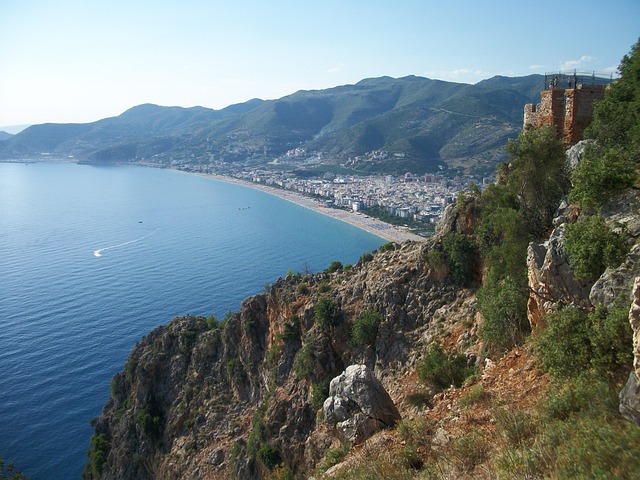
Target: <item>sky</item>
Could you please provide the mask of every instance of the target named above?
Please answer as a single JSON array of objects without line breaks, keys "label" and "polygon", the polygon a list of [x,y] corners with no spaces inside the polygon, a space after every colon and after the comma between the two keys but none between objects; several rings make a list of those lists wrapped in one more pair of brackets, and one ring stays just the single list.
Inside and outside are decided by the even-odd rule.
[{"label": "sky", "polygon": [[471,84],[496,75],[517,76],[573,69],[612,73],[640,36],[640,0],[564,0],[437,0],[178,0],[0,0],[0,127],[21,124],[90,122],[119,114],[136,105],[150,103],[168,106],[222,108],[254,98],[276,99],[300,90],[323,89],[357,82],[367,77],[414,75]]}]

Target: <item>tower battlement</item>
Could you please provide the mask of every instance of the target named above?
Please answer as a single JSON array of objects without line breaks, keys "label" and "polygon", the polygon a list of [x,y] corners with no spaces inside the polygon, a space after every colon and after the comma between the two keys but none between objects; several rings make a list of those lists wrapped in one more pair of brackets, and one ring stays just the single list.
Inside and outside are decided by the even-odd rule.
[{"label": "tower battlement", "polygon": [[584,129],[588,127],[592,119],[594,102],[603,98],[605,90],[613,80],[612,75],[573,71],[574,72],[561,72],[545,74],[544,90],[541,91],[541,102],[537,104],[527,104],[524,108],[524,119],[523,126],[525,130],[532,128],[539,128],[546,125],[554,125],[558,135],[563,141],[566,146],[574,145],[583,138]]}]

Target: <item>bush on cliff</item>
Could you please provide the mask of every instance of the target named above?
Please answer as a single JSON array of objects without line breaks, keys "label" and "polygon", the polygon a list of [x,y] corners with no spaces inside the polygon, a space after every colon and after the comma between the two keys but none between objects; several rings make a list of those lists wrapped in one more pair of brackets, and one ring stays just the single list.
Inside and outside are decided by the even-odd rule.
[{"label": "bush on cliff", "polygon": [[458,353],[446,353],[438,343],[430,347],[423,359],[418,365],[418,375],[420,380],[424,383],[432,386],[437,390],[443,390],[451,386],[460,387],[466,378],[475,373],[475,368],[467,366],[467,360],[464,354]]},{"label": "bush on cliff", "polygon": [[595,104],[592,123],[586,132],[586,136],[596,140],[596,144],[586,150],[582,161],[575,170],[572,176],[574,187],[570,198],[589,208],[595,208],[606,205],[612,195],[620,190],[633,186],[637,178],[637,169],[640,162],[640,40],[632,48],[630,55],[625,55],[619,66],[620,78],[606,90],[604,98]]},{"label": "bush on cliff", "polygon": [[467,236],[458,233],[452,232],[447,234],[443,237],[442,242],[444,256],[452,277],[456,284],[463,286],[469,286],[473,279],[478,257],[475,245]]},{"label": "bush on cliff", "polygon": [[329,298],[323,297],[316,304],[314,308],[314,317],[316,321],[322,329],[327,329],[330,327],[337,326],[340,322],[341,319],[339,313],[339,309],[337,303]]},{"label": "bush on cliff", "polygon": [[575,223],[566,226],[565,250],[570,260],[571,268],[576,278],[582,280],[593,280],[600,276],[607,267],[615,267],[619,266],[627,252],[623,237],[612,231],[606,224],[601,214],[585,218]]},{"label": "bush on cliff", "polygon": [[509,349],[521,343],[530,331],[530,327],[527,317],[527,304],[528,292],[522,280],[518,281],[511,276],[499,276],[499,270],[491,268],[483,286],[478,292],[478,310],[482,313],[484,320],[480,327],[479,334],[481,339],[500,351]]},{"label": "bush on cliff", "polygon": [[359,346],[374,343],[377,336],[379,324],[382,322],[382,316],[379,312],[372,310],[364,310],[354,322],[351,333],[351,343],[355,346]]},{"label": "bush on cliff", "polygon": [[628,306],[611,307],[611,308],[600,307],[591,313],[582,312],[572,307],[567,307],[549,316],[546,327],[540,334],[536,341],[536,349],[545,369],[557,378],[575,377],[591,370],[602,378],[618,378],[627,375],[632,363],[632,332],[628,319]]},{"label": "bush on cliff", "polygon": [[85,471],[83,475],[84,478],[100,478],[110,450],[110,442],[106,435],[102,433],[95,433],[95,431],[90,440],[90,446],[87,455],[89,461],[85,467]]}]

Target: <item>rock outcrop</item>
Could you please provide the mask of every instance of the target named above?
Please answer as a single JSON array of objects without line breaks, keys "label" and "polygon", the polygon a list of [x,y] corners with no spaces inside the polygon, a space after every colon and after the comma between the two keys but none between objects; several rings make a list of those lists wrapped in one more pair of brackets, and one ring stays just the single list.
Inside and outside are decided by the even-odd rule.
[{"label": "rock outcrop", "polygon": [[553,222],[555,227],[548,240],[542,243],[531,243],[528,248],[527,262],[530,293],[528,308],[529,323],[534,331],[543,325],[545,315],[566,305],[571,304],[584,309],[589,309],[596,305],[610,305],[618,300],[631,301],[634,279],[640,275],[640,247],[634,243],[640,238],[640,193],[634,190],[627,190],[616,196],[602,212],[603,217],[608,226],[619,233],[623,233],[629,240],[630,250],[619,267],[606,269],[596,281],[580,281],[574,277],[564,246],[566,224],[577,221],[580,211],[572,211],[569,205],[563,201]]},{"label": "rock outcrop", "polygon": [[375,376],[371,370],[364,365],[351,365],[342,373],[330,382],[329,396],[323,404],[323,410],[326,423],[338,431],[342,441],[353,445],[361,443],[375,433],[383,429],[393,427],[401,417],[391,398],[380,381]]},{"label": "rock outcrop", "polygon": [[528,304],[528,317],[533,332],[544,325],[544,316],[562,305],[572,304],[586,306],[592,282],[583,282],[576,280],[572,272],[564,248],[564,223],[554,229],[549,239],[541,244],[531,243],[528,248],[527,262],[530,293]]},{"label": "rock outcrop", "polygon": [[633,290],[633,300],[629,314],[629,319],[633,332],[633,337],[634,369],[630,374],[626,385],[620,393],[620,412],[624,417],[640,426],[640,276],[635,279]]},{"label": "rock outcrop", "polygon": [[[471,326],[459,348],[467,348],[476,342],[474,292],[452,284],[442,267],[429,264],[429,250],[439,248],[437,239],[423,243],[396,245],[374,255],[372,260],[356,264],[353,268],[332,274],[294,275],[276,281],[266,292],[246,300],[239,311],[218,322],[198,317],[180,317],[148,334],[131,353],[124,370],[113,378],[111,395],[95,427],[95,435],[101,438],[102,452],[90,461],[102,480],[151,479],[262,479],[276,462],[303,476],[311,472],[327,451],[340,443],[340,437],[359,441],[375,428],[392,425],[402,412],[406,392],[401,388],[433,337],[463,323]],[[351,432],[330,430],[317,413],[333,388],[333,394],[346,395],[361,414]],[[374,310],[381,316],[376,335],[364,344],[355,345],[349,338],[355,321],[364,310]],[[329,383],[354,363],[352,387]],[[329,306],[330,318],[319,319],[316,309],[320,301]],[[363,378],[371,390],[359,391]],[[86,478],[97,478],[96,472],[87,471]],[[456,340],[464,332],[451,330]]]}]

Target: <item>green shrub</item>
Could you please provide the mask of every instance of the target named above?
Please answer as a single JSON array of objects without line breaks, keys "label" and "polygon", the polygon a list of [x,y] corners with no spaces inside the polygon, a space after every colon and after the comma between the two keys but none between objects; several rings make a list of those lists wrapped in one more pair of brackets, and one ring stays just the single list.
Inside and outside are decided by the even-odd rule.
[{"label": "green shrub", "polygon": [[500,279],[496,270],[491,269],[483,286],[478,292],[478,310],[482,313],[484,320],[479,329],[480,338],[498,350],[506,350],[522,342],[524,338],[530,331],[530,325],[527,318],[527,312],[528,290],[511,276]]},{"label": "green shrub", "polygon": [[311,347],[307,342],[298,352],[295,357],[294,362],[294,370],[298,379],[309,378],[313,373],[315,365],[315,360],[313,357]]},{"label": "green shrub", "polygon": [[553,452],[552,459],[555,474],[554,478],[570,480],[578,478],[611,479],[640,479],[640,430],[637,426],[617,421],[604,422],[600,419],[589,416],[584,416],[575,421],[569,422],[555,422],[547,428],[545,441],[547,448]]},{"label": "green shrub", "polygon": [[574,378],[554,381],[549,394],[540,407],[540,413],[543,419],[565,421],[578,415],[602,415],[609,416],[618,410],[618,401],[616,393],[607,383],[593,374],[584,374]]},{"label": "green shrub", "polygon": [[313,384],[312,393],[312,398],[311,405],[316,411],[322,407],[325,400],[328,398],[329,394],[330,380],[326,380],[321,382]]},{"label": "green shrub", "polygon": [[320,473],[324,472],[335,465],[341,462],[344,457],[346,456],[349,451],[349,445],[343,445],[336,448],[330,449],[326,452],[321,460],[318,464],[316,468]]},{"label": "green shrub", "polygon": [[380,247],[379,248],[379,252],[382,253],[389,251],[394,251],[396,248],[396,244],[393,242],[388,242]]},{"label": "green shrub", "polygon": [[459,285],[466,286],[471,283],[476,266],[477,260],[477,250],[471,240],[464,235],[456,233],[447,233],[442,240],[443,252],[453,280]]},{"label": "green shrub", "polygon": [[612,308],[598,307],[594,312],[584,313],[570,306],[550,315],[547,320],[547,326],[536,339],[536,349],[544,368],[556,377],[564,378],[577,376],[592,368],[600,376],[617,376],[626,375],[632,361],[632,331],[628,321],[628,310],[625,306]]},{"label": "green shrub", "polygon": [[318,292],[322,294],[324,293],[328,293],[331,289],[329,283],[327,282],[321,282],[318,286]]},{"label": "green shrub", "polygon": [[382,320],[382,316],[379,312],[371,310],[364,310],[354,322],[351,334],[351,343],[355,346],[359,346],[367,344],[373,344],[377,336],[379,325]]},{"label": "green shrub", "polygon": [[536,339],[536,350],[542,362],[544,369],[548,371],[557,377],[567,377],[574,376],[588,369],[590,362],[590,341],[589,336],[590,330],[587,315],[572,307],[568,307],[548,316],[546,327]]},{"label": "green shrub", "polygon": [[399,421],[396,425],[396,431],[400,439],[404,442],[413,446],[420,447],[426,447],[430,446],[431,439],[436,429],[436,425],[429,420],[421,417],[417,417],[413,418],[405,418]]},{"label": "green shrub", "polygon": [[362,265],[371,261],[372,259],[373,261],[373,256],[371,253],[367,252],[363,254],[362,254],[359,259],[357,263],[361,265]]},{"label": "green shrub", "polygon": [[414,392],[409,394],[405,397],[405,401],[410,405],[417,408],[432,408],[432,395],[427,392]]},{"label": "green shrub", "polygon": [[444,254],[441,250],[431,249],[427,254],[427,260],[430,266],[435,269],[439,270],[447,266],[446,260]]},{"label": "green shrub", "polygon": [[216,315],[210,314],[206,321],[209,329],[214,329],[219,327],[220,325],[215,316]]},{"label": "green shrub", "polygon": [[279,451],[274,447],[268,444],[264,444],[259,448],[257,452],[257,456],[262,463],[270,470],[273,470],[276,466],[280,464],[282,460]]},{"label": "green shrub", "polygon": [[300,327],[298,317],[294,314],[284,325],[282,337],[285,344],[289,344],[298,341],[300,338]]},{"label": "green shrub", "polygon": [[637,178],[637,174],[632,163],[628,162],[623,155],[619,153],[619,149],[614,148],[607,150],[595,146],[587,149],[583,158],[572,174],[573,188],[570,195],[571,200],[578,203],[585,208],[595,208],[605,206],[615,193],[632,186]]},{"label": "green shrub", "polygon": [[87,455],[89,461],[84,471],[90,470],[94,477],[98,478],[100,477],[106,463],[110,448],[110,442],[106,435],[102,433],[94,433],[90,441],[90,446]]},{"label": "green shrub", "polygon": [[536,238],[544,237],[551,223],[561,199],[568,191],[570,184],[563,142],[558,139],[554,126],[545,127],[522,132],[517,139],[510,139],[507,144],[506,149],[510,156],[507,172],[506,186],[515,197],[522,224],[527,235]]},{"label": "green shrub", "polygon": [[417,449],[411,444],[407,444],[402,447],[398,453],[398,458],[400,462],[404,467],[409,469],[418,470],[422,469],[424,463]]},{"label": "green shrub", "polygon": [[498,408],[493,413],[493,418],[500,433],[510,446],[520,446],[537,434],[538,427],[534,417],[530,414],[523,411],[513,410],[509,408]]},{"label": "green shrub", "polygon": [[192,349],[196,339],[197,335],[195,331],[187,329],[180,332],[179,339],[179,345],[180,345],[179,349],[182,354],[186,354],[190,353]]},{"label": "green shrub", "polygon": [[136,424],[139,425],[144,435],[150,439],[155,441],[161,437],[163,429],[163,416],[161,411],[155,400],[152,397],[143,408],[139,408],[135,416]]},{"label": "green shrub", "polygon": [[326,273],[331,274],[342,270],[343,266],[341,262],[339,261],[333,261],[327,268],[325,271]]},{"label": "green shrub", "polygon": [[456,387],[460,387],[466,378],[475,372],[475,367],[468,367],[466,358],[463,354],[457,353],[445,353],[438,343],[429,348],[424,358],[418,365],[418,376],[423,383],[428,384],[439,390],[443,390],[452,385]]},{"label": "green shrub", "polygon": [[246,376],[245,370],[243,365],[239,358],[236,357],[228,360],[226,364],[226,370],[228,377],[232,383],[237,383],[242,381]]},{"label": "green shrub", "polygon": [[619,265],[623,259],[626,252],[623,238],[609,229],[601,215],[596,215],[566,226],[565,250],[569,258],[572,270],[576,278],[582,280],[590,280],[599,277],[607,266],[615,267]]},{"label": "green shrub", "polygon": [[267,480],[294,480],[295,478],[294,473],[290,470],[288,466],[282,463],[273,468]]},{"label": "green shrub", "polygon": [[297,287],[297,293],[303,295],[307,295],[309,292],[309,288],[307,284],[305,283],[299,283]]},{"label": "green shrub", "polygon": [[319,324],[322,329],[328,329],[329,327],[336,326],[340,323],[340,319],[337,302],[325,297],[317,302],[314,308],[314,319]]},{"label": "green shrub", "polygon": [[469,473],[473,471],[475,467],[487,460],[488,456],[489,443],[476,431],[453,440],[448,448],[448,457],[459,470],[465,473]]}]

